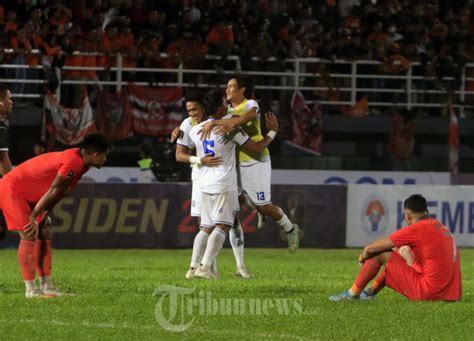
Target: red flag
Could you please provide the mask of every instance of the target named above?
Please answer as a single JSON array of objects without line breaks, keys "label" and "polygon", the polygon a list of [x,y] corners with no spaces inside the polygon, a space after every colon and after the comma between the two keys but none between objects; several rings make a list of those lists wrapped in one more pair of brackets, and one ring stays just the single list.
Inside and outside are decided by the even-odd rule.
[{"label": "red flag", "polygon": [[131,137],[133,135],[132,126],[132,118],[130,105],[127,90],[123,90],[112,94],[108,94],[98,90],[97,102],[99,113],[99,120],[100,130],[112,141],[124,139]]},{"label": "red flag", "polygon": [[291,102],[293,130],[293,138],[291,143],[297,145],[308,152],[315,154],[320,155],[322,147],[322,111],[320,105],[318,105],[312,110],[308,107],[303,96],[299,90],[295,90]]},{"label": "red flag", "polygon": [[75,145],[82,142],[84,136],[88,133],[97,130],[91,106],[87,95],[84,96],[82,108],[65,108],[59,104],[59,98],[49,92],[44,98],[44,119],[43,117],[44,130],[48,132],[54,140],[56,140],[65,145]]},{"label": "red flag", "polygon": [[458,173],[459,155],[459,139],[458,120],[455,112],[453,106],[449,103],[448,108],[450,115],[449,134],[449,138],[448,142],[449,146],[449,163],[448,167],[449,171],[456,174]]},{"label": "red flag", "polygon": [[182,103],[183,97],[181,88],[152,88],[139,86],[129,83],[128,88],[129,100],[131,108],[132,118],[132,127],[134,132],[154,136],[162,136],[171,134],[172,130],[181,123],[183,117],[182,110]]},{"label": "red flag", "polygon": [[362,118],[368,116],[369,112],[368,97],[369,96],[365,95],[357,101],[353,106],[349,107],[342,107],[338,109],[344,114],[344,115],[355,118]]}]

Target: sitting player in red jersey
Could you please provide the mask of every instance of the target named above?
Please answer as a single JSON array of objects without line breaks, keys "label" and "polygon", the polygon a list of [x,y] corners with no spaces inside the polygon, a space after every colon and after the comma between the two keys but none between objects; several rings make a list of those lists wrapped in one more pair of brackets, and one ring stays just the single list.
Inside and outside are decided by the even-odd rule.
[{"label": "sitting player in red jersey", "polygon": [[[328,297],[332,301],[338,301],[350,299],[367,299],[374,298],[376,293],[386,285],[411,300],[418,301],[460,301],[462,292],[461,275],[459,254],[455,241],[448,228],[442,225],[439,221],[428,216],[427,203],[425,197],[415,193],[404,201],[404,213],[405,219],[409,226],[403,228],[393,233],[387,238],[375,241],[365,247],[359,258],[362,267],[352,287],[338,295]],[[364,289],[371,280],[376,276],[384,264],[385,268],[370,288]],[[397,252],[392,252],[393,248],[399,248]]]},{"label": "sitting player in red jersey", "polygon": [[[48,223],[48,214],[59,201],[70,191],[74,188],[81,177],[92,167],[100,168],[105,162],[111,147],[105,136],[99,133],[93,133],[85,136],[84,140],[80,148],[74,148],[59,152],[46,153],[24,162],[7,174],[0,181],[0,206],[6,219],[8,230],[18,232],[21,238],[18,250],[18,256],[20,267],[26,286],[26,297],[57,296],[61,294],[53,284],[51,276],[51,247],[52,231]],[[40,288],[36,289],[35,284],[36,269],[40,278]]]}]

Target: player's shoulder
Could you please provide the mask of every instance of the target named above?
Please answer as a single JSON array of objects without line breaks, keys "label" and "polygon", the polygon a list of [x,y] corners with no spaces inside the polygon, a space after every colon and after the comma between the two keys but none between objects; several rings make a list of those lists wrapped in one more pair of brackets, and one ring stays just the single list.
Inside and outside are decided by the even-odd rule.
[{"label": "player's shoulder", "polygon": [[252,99],[248,99],[246,103],[246,107],[247,111],[251,109],[252,108],[257,108],[258,110],[259,106],[257,101]]},{"label": "player's shoulder", "polygon": [[0,130],[3,130],[4,131],[9,129],[7,124],[2,120],[0,120]]},{"label": "player's shoulder", "polygon": [[180,126],[180,130],[185,131],[190,131],[193,126],[193,121],[191,117],[187,117],[187,118],[183,120]]},{"label": "player's shoulder", "polygon": [[[60,151],[58,155],[50,155],[53,156],[57,156],[62,160],[65,162],[67,161],[71,162],[78,162],[83,163],[83,160],[80,153],[79,148],[71,148],[65,150],[61,152]],[[49,154],[55,154],[53,153],[46,153]]]}]

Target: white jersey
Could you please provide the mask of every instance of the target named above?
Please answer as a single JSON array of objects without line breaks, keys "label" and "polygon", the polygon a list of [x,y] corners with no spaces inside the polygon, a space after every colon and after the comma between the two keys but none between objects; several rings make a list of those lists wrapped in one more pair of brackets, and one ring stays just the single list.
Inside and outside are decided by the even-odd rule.
[{"label": "white jersey", "polygon": [[[192,128],[198,124],[196,120],[189,117],[182,121],[180,128],[180,134],[177,140],[177,144],[181,145],[189,149],[195,149],[194,143],[190,139],[189,134]],[[193,181],[198,179],[200,175],[201,170],[201,166],[197,164],[193,164],[192,169],[191,180]]]},{"label": "white jersey", "polygon": [[[202,123],[192,128],[189,134],[191,140],[196,148],[198,158],[209,154],[222,158],[222,164],[216,167],[211,167],[201,166],[201,188],[202,192],[210,194],[217,194],[230,191],[237,191],[237,173],[236,169],[235,144],[243,145],[251,138],[242,131],[238,131],[228,143],[223,138],[212,131],[210,137],[206,140],[201,140],[201,134],[198,134],[202,128],[202,126],[205,122]],[[227,116],[224,118],[229,118],[232,116]]]}]

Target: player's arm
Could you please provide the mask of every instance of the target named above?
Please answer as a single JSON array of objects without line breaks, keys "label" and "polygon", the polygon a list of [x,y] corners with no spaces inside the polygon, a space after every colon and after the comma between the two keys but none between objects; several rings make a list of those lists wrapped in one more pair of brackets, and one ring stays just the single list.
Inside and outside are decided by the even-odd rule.
[{"label": "player's arm", "polygon": [[269,112],[265,114],[266,127],[269,131],[262,141],[256,142],[249,138],[242,146],[245,151],[249,151],[255,153],[261,153],[264,149],[270,145],[274,138],[278,130],[278,122],[273,112]]},{"label": "player's arm", "polygon": [[202,140],[208,139],[210,135],[212,130],[217,126],[222,127],[225,132],[228,132],[242,125],[243,125],[257,117],[258,113],[256,107],[252,107],[248,112],[241,116],[235,116],[231,118],[214,120],[209,122],[205,123],[200,131]]},{"label": "player's arm", "polygon": [[191,154],[191,149],[177,143],[175,156],[177,162],[184,163],[197,164],[201,164],[208,167],[214,167],[218,166],[222,164],[222,157],[213,157],[210,155],[206,155],[200,158]]},{"label": "player's arm", "polygon": [[47,192],[42,196],[30,214],[30,223],[26,226],[24,231],[27,236],[33,236],[38,234],[38,223],[36,218],[42,214],[51,210],[66,194],[72,179],[57,175]]},{"label": "player's arm", "polygon": [[12,166],[8,153],[8,151],[0,151],[0,174],[3,176],[12,170]]},{"label": "player's arm", "polygon": [[380,239],[373,242],[367,245],[363,250],[359,257],[359,262],[363,263],[363,262],[384,252],[391,251],[395,246],[395,244],[388,238],[383,238],[385,239]]}]

